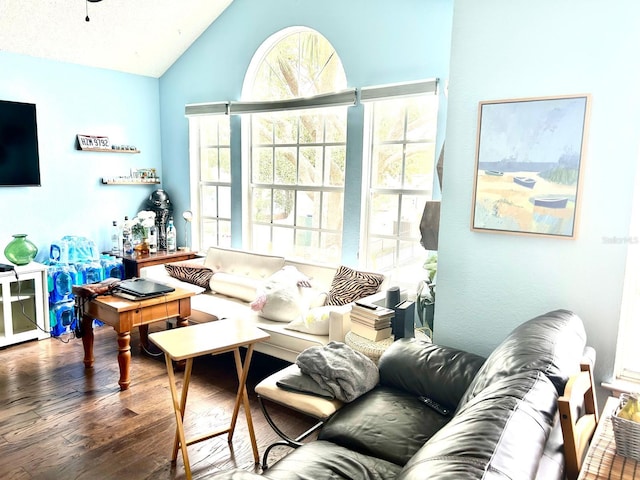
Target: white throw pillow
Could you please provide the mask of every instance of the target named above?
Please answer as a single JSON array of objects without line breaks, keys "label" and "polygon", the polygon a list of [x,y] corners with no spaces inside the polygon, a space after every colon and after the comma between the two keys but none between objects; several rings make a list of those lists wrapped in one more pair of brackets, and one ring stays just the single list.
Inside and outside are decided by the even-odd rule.
[{"label": "white throw pillow", "polygon": [[286,329],[297,331],[314,335],[329,335],[330,313],[333,306],[321,306],[323,307],[311,308],[296,319],[285,326]]},{"label": "white throw pillow", "polygon": [[220,294],[250,302],[255,298],[257,287],[261,284],[260,280],[255,279],[244,276],[230,274],[222,272],[217,272],[212,275],[209,286],[212,291]]},{"label": "white throw pillow", "polygon": [[312,301],[316,301],[317,292],[308,296],[304,291],[312,289],[299,285],[303,283],[308,284],[309,279],[293,266],[285,266],[266,280],[257,291],[257,296],[251,304],[251,308],[255,311],[259,311],[261,316],[274,321],[285,322],[290,322],[295,319],[303,312],[307,310]]}]

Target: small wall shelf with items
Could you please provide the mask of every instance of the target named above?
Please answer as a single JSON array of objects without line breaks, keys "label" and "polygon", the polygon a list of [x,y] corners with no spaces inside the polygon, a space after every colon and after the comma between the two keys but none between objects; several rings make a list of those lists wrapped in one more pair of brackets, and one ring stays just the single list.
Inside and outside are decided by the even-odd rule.
[{"label": "small wall shelf with items", "polygon": [[159,177],[152,180],[143,180],[137,179],[130,177],[103,177],[100,182],[105,185],[156,185],[161,183]]},{"label": "small wall shelf with items", "polygon": [[103,152],[110,153],[127,153],[132,154],[141,152],[135,146],[129,145],[121,145],[111,144],[109,137],[103,136],[82,135],[78,133],[77,138],[77,149],[83,151]]},{"label": "small wall shelf with items", "polygon": [[111,185],[153,185],[162,183],[157,175],[155,168],[147,168],[145,169],[132,169],[129,175],[123,176],[104,177],[100,180],[102,184]]},{"label": "small wall shelf with items", "polygon": [[35,339],[49,338],[48,317],[44,315],[48,310],[47,266],[32,261],[27,265],[14,267],[16,271],[12,270],[0,273],[0,347]]}]

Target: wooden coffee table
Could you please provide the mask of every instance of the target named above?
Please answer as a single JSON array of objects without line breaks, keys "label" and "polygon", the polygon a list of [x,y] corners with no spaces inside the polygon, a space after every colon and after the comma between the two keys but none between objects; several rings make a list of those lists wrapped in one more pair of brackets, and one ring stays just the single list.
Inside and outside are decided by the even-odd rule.
[{"label": "wooden coffee table", "polygon": [[129,370],[131,357],[130,340],[130,332],[133,327],[139,327],[141,342],[145,349],[148,345],[148,324],[176,317],[178,326],[182,327],[188,324],[187,318],[191,315],[191,297],[195,293],[177,287],[174,292],[147,300],[131,301],[115,296],[99,296],[85,303],[82,325],[84,354],[84,363],[86,368],[92,368],[94,363],[93,348],[94,339],[93,328],[93,318],[97,319],[114,328],[117,332],[118,354],[118,361],[120,372],[119,384],[121,390],[127,390],[130,384]]}]

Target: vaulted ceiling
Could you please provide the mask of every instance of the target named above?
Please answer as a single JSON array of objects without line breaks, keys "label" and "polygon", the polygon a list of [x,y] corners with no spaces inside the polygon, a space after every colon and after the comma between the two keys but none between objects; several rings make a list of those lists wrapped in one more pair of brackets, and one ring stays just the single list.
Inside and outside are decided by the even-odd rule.
[{"label": "vaulted ceiling", "polygon": [[104,0],[100,1],[72,0],[0,0],[0,50],[15,53],[154,77],[159,77],[225,9],[234,0]]}]

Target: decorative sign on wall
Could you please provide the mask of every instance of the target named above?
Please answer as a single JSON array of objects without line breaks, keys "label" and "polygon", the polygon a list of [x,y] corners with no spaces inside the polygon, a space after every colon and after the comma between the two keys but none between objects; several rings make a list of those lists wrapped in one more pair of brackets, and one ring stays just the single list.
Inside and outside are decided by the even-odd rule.
[{"label": "decorative sign on wall", "polygon": [[82,135],[78,134],[77,137],[79,146],[81,150],[111,150],[111,145],[109,137],[104,136],[98,136]]}]

